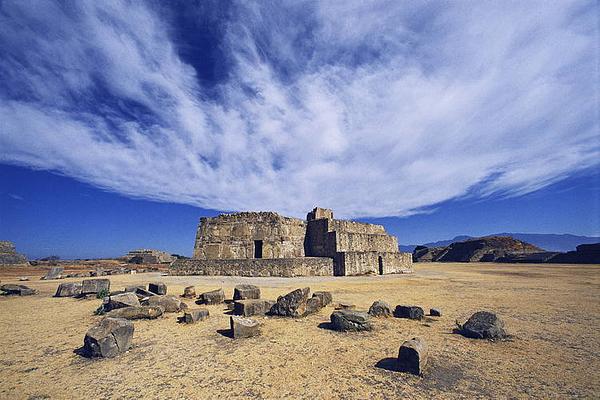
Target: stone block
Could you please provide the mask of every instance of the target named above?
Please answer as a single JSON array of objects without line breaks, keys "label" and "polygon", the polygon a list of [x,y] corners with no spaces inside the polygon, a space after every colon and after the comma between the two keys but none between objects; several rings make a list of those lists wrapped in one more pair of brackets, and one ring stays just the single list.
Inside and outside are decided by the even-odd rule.
[{"label": "stone block", "polygon": [[114,357],[123,352],[127,351],[131,346],[134,330],[133,324],[128,320],[120,318],[105,318],[96,326],[89,329],[84,338],[84,352],[91,357]]},{"label": "stone block", "polygon": [[206,309],[194,309],[188,311],[184,313],[184,315],[181,320],[183,322],[189,324],[204,320],[209,317],[209,311]]},{"label": "stone block", "polygon": [[377,317],[388,317],[392,315],[392,313],[390,305],[386,302],[382,300],[376,300],[371,306],[368,313],[372,316]]},{"label": "stone block", "polygon": [[200,294],[199,298],[200,302],[209,305],[216,304],[220,304],[224,302],[225,301],[225,297],[223,289],[221,289],[223,288],[211,291]]},{"label": "stone block", "polygon": [[102,291],[110,292],[110,279],[87,279],[82,281],[82,294],[86,295],[89,294],[96,294]]},{"label": "stone block", "polygon": [[251,318],[247,318],[239,316],[230,316],[230,326],[232,337],[236,339],[241,338],[246,338],[256,336],[260,334],[259,326],[259,322]]},{"label": "stone block", "polygon": [[339,331],[368,331],[372,330],[372,325],[368,313],[354,310],[339,310],[332,313],[330,317],[332,329]]},{"label": "stone block", "polygon": [[332,293],[327,291],[317,291],[313,293],[312,297],[316,297],[320,298],[322,306],[324,307],[332,303],[333,299]]},{"label": "stone block", "polygon": [[394,317],[401,318],[405,318],[417,320],[420,320],[424,318],[424,311],[421,307],[415,306],[409,306],[397,305],[394,311]]},{"label": "stone block", "polygon": [[141,306],[137,296],[133,293],[127,292],[129,293],[124,293],[110,296],[105,298],[103,302],[103,307],[104,311],[110,311],[119,308]]},{"label": "stone block", "polygon": [[400,348],[398,358],[398,371],[407,372],[417,375],[422,375],[428,360],[428,347],[423,339],[416,337],[403,343]]},{"label": "stone block", "polygon": [[75,297],[81,295],[82,291],[82,284],[77,282],[72,283],[61,283],[58,287],[54,297]]},{"label": "stone block", "polygon": [[254,299],[260,299],[260,288],[254,285],[244,284],[242,285],[237,285],[234,289],[233,301],[239,300]]},{"label": "stone block", "polygon": [[431,316],[440,317],[442,316],[442,311],[440,309],[436,308],[431,308],[430,311],[429,315]]},{"label": "stone block", "polygon": [[163,308],[165,312],[179,312],[184,309],[188,306],[175,296],[171,295],[156,295],[147,298],[143,303],[149,306],[159,306]]},{"label": "stone block", "polygon": [[270,314],[275,315],[293,317],[303,317],[306,313],[306,307],[310,290],[307,286],[306,288],[297,289],[283,296],[278,297],[277,301],[270,310]]},{"label": "stone block", "polygon": [[163,315],[164,309],[160,306],[131,306],[129,307],[120,308],[112,310],[106,314],[106,317],[119,318],[123,318],[128,320],[147,319],[155,319]]},{"label": "stone block", "polygon": [[239,315],[247,317],[252,316],[261,316],[266,314],[271,308],[275,303],[275,302],[271,300],[259,299],[248,299],[244,300],[237,300],[234,302],[234,306],[233,310],[235,315]]},{"label": "stone block", "polygon": [[159,282],[149,283],[148,290],[151,292],[157,295],[166,295],[167,293],[167,288],[166,284]]},{"label": "stone block", "polygon": [[4,292],[4,294],[9,295],[17,295],[22,296],[33,295],[37,293],[37,291],[24,285],[7,284],[3,284],[5,285],[0,286],[0,291]]}]

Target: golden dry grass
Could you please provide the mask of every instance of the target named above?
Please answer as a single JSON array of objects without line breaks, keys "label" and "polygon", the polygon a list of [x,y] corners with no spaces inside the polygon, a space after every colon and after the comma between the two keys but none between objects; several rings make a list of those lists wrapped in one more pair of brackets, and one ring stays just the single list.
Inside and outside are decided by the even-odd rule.
[{"label": "golden dry grass", "polygon": [[[25,283],[41,291],[36,297],[0,297],[0,398],[23,399],[38,395],[53,399],[100,399],[313,398],[372,399],[425,398],[600,398],[600,266],[457,264],[415,264],[415,275],[332,278],[315,277],[303,278],[165,277],[153,273],[110,277],[113,290],[132,284],[162,281],[168,285],[170,294],[182,294],[184,285],[195,284],[197,293],[222,286],[230,297],[235,283],[252,283],[261,286],[264,298],[274,298],[297,287],[308,286],[313,290],[331,290],[335,301],[350,302],[365,310],[378,298],[393,304],[411,304],[442,308],[444,316],[434,321],[415,321],[391,318],[375,320],[375,331],[368,333],[337,333],[318,326],[328,321],[331,307],[301,320],[263,318],[262,336],[254,338],[233,340],[218,332],[228,327],[228,318],[222,306],[208,306],[212,317],[191,327],[176,323],[176,313],[154,321],[135,321],[134,348],[115,359],[89,360],[73,352],[81,346],[85,331],[100,318],[92,314],[101,301],[51,297],[60,281],[33,281]],[[502,315],[513,340],[495,343],[468,339],[452,333],[455,319],[465,320],[471,313],[481,309],[492,310]],[[402,342],[414,336],[424,337],[430,348],[430,363],[423,379],[388,370]],[[14,278],[5,281],[0,270],[1,283],[14,282]]]}]

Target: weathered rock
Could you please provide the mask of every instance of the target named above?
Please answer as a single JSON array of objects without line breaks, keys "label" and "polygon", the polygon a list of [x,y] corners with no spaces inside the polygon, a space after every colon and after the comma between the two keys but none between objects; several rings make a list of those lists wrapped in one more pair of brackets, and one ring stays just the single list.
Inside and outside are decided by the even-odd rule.
[{"label": "weathered rock", "polygon": [[230,316],[230,323],[231,333],[233,338],[246,338],[256,336],[260,333],[259,326],[259,322],[251,318],[247,318],[239,316]]},{"label": "weathered rock", "polygon": [[110,311],[116,309],[127,307],[132,307],[141,306],[136,294],[127,292],[129,293],[124,293],[110,296],[105,298],[103,303],[103,307],[104,311]]},{"label": "weathered rock", "polygon": [[22,296],[33,295],[37,293],[37,291],[24,285],[9,284],[5,284],[0,286],[0,291],[4,292],[4,294],[9,295],[17,295]]},{"label": "weathered rock", "polygon": [[260,299],[260,288],[254,285],[242,284],[243,285],[237,285],[234,289],[233,301],[239,300],[254,299]]},{"label": "weathered rock", "polygon": [[315,297],[313,296],[307,300],[305,315],[311,314],[317,312],[323,308],[322,300],[321,297]]},{"label": "weathered rock", "polygon": [[223,288],[211,291],[200,294],[199,298],[200,302],[208,305],[224,303],[225,297],[223,289],[221,289]]},{"label": "weathered rock", "polygon": [[442,311],[440,309],[436,308],[431,308],[430,311],[429,315],[432,316],[441,317],[442,315]]},{"label": "weathered rock", "polygon": [[371,306],[368,313],[372,316],[377,317],[389,317],[393,314],[392,313],[390,305],[386,302],[382,300],[376,300]]},{"label": "weathered rock", "polygon": [[403,342],[400,348],[398,358],[398,371],[407,372],[417,375],[422,375],[428,360],[428,347],[424,340],[418,337]]},{"label": "weathered rock", "polygon": [[82,281],[82,294],[86,295],[89,294],[95,294],[99,293],[103,291],[110,292],[110,279],[87,279]]},{"label": "weathered rock", "polygon": [[29,277],[19,277],[19,281],[28,281],[30,280]]},{"label": "weathered rock", "polygon": [[394,316],[398,318],[407,318],[409,319],[420,320],[424,318],[424,311],[421,307],[415,306],[409,306],[397,305],[394,311]]},{"label": "weathered rock", "polygon": [[145,290],[146,289],[142,286],[137,286],[133,285],[135,286],[127,286],[124,288],[124,292],[126,292],[137,293],[135,292],[139,289]]},{"label": "weathered rock", "polygon": [[82,289],[82,284],[78,282],[74,282],[72,283],[61,283],[58,287],[54,297],[73,297],[81,295]]},{"label": "weathered rock", "polygon": [[151,297],[156,296],[156,294],[147,290],[146,289],[142,287],[138,287],[137,289],[136,287],[135,293],[141,301],[142,300]]},{"label": "weathered rock", "polygon": [[155,319],[159,317],[164,314],[164,309],[160,306],[131,306],[129,307],[119,308],[111,311],[106,314],[107,317],[119,318],[123,318],[128,320],[147,319]]},{"label": "weathered rock", "polygon": [[252,316],[261,315],[265,315],[271,308],[275,302],[271,300],[259,299],[247,299],[245,300],[237,300],[233,303],[234,307],[233,309],[235,315],[239,315],[247,317]]},{"label": "weathered rock", "polygon": [[501,339],[507,337],[507,334],[504,328],[504,323],[495,313],[484,311],[475,312],[460,329],[460,333],[466,337],[480,339]]},{"label": "weathered rock", "polygon": [[283,296],[279,296],[276,303],[274,304],[269,313],[273,315],[296,317],[301,317],[305,315],[310,289],[308,287],[300,289],[297,289]]},{"label": "weathered rock", "polygon": [[185,288],[182,297],[191,299],[196,297],[195,287],[193,286],[189,286]]},{"label": "weathered rock", "polygon": [[195,310],[190,310],[184,313],[184,315],[181,320],[182,322],[190,324],[190,323],[194,323],[200,321],[201,321],[209,317],[209,311],[206,309],[193,309]]},{"label": "weathered rock", "polygon": [[336,310],[352,310],[356,308],[356,307],[354,304],[346,303],[339,302],[335,307]]},{"label": "weathered rock", "polygon": [[56,267],[52,267],[42,279],[42,280],[46,280],[59,279],[61,278],[63,273],[64,273],[64,268],[59,266],[54,266]]},{"label": "weathered rock", "polygon": [[131,346],[134,330],[133,324],[128,320],[121,318],[104,318],[98,325],[89,329],[84,338],[84,350],[87,355],[91,357],[114,357],[123,352],[127,351]]},{"label": "weathered rock", "polygon": [[325,291],[317,291],[313,293],[312,297],[316,297],[320,298],[322,306],[324,307],[332,303],[333,299],[331,292]]},{"label": "weathered rock", "polygon": [[178,312],[184,309],[188,306],[175,296],[171,295],[157,295],[150,297],[144,301],[144,305],[155,306],[159,306],[163,307],[165,312]]},{"label": "weathered rock", "polygon": [[332,328],[338,331],[369,331],[373,329],[368,314],[364,312],[352,310],[339,310],[333,312],[330,317]]},{"label": "weathered rock", "polygon": [[166,284],[159,282],[149,283],[148,289],[149,291],[158,295],[166,295],[167,293],[167,288]]}]

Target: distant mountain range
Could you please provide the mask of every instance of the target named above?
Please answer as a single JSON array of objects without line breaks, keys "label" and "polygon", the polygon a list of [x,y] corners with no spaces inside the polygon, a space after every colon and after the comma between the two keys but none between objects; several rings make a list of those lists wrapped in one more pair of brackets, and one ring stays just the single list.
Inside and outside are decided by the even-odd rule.
[{"label": "distant mountain range", "polygon": [[[596,237],[580,236],[568,234],[539,234],[517,233],[495,233],[485,236],[509,236],[515,239],[523,241],[534,245],[548,251],[552,251],[565,252],[575,250],[576,246],[582,244],[591,244],[600,242],[600,237]],[[473,238],[473,236],[459,235],[452,239],[422,244],[423,246],[432,247],[436,247],[447,246],[455,242],[459,242]],[[412,252],[417,245],[400,245],[400,251],[407,252]]]}]

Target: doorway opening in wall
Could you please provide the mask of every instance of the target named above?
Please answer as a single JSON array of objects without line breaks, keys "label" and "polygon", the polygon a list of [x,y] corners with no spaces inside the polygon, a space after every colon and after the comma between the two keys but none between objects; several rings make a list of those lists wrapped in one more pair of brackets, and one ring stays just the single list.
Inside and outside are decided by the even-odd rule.
[{"label": "doorway opening in wall", "polygon": [[379,274],[382,275],[383,275],[383,261],[382,256],[378,256],[378,260]]},{"label": "doorway opening in wall", "polygon": [[263,256],[263,241],[261,240],[255,240],[254,243],[254,258],[262,258]]}]

